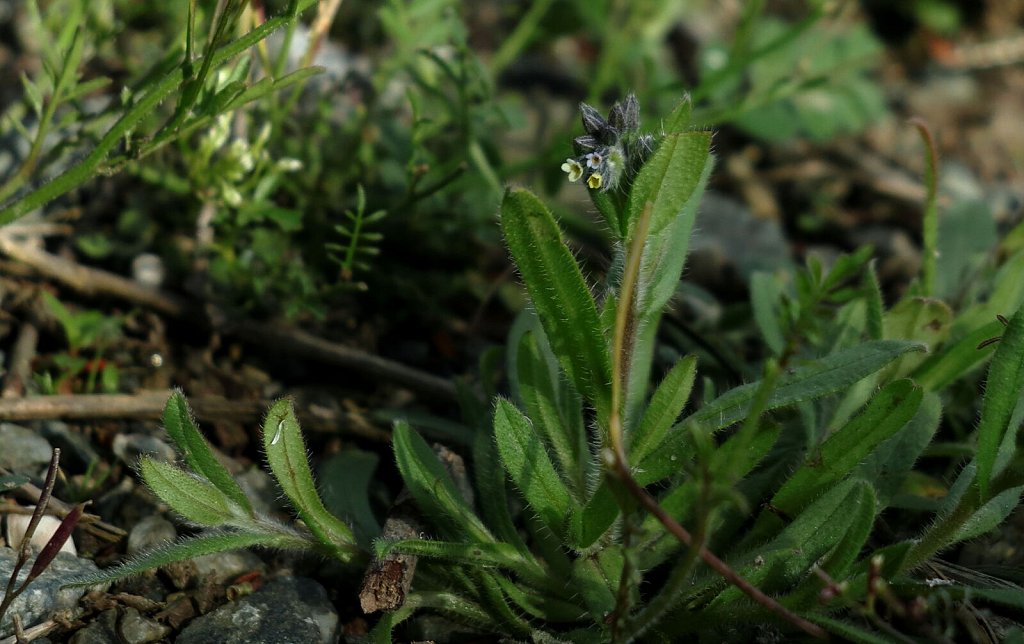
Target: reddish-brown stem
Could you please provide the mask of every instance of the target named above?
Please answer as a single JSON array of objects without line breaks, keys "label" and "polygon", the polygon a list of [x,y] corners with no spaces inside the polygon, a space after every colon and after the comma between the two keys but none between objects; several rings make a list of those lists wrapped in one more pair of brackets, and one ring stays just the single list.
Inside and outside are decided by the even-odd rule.
[{"label": "reddish-brown stem", "polygon": [[[814,637],[825,640],[829,639],[827,632],[820,627],[806,620],[787,609],[748,581],[732,568],[704,546],[700,546],[698,553],[703,561],[730,583],[738,588],[753,600],[779,617]],[[694,542],[692,535],[669,515],[647,491],[636,482],[628,468],[623,454],[620,452],[615,455],[614,462],[615,473],[629,491],[647,511],[656,517],[666,530],[682,543],[690,548]]]}]

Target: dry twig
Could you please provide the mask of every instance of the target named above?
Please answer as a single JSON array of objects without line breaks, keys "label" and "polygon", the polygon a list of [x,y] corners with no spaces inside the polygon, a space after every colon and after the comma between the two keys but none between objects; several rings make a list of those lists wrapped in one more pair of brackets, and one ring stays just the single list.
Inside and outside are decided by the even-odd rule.
[{"label": "dry twig", "polygon": [[[236,325],[228,325],[225,330],[251,342],[265,346],[273,346],[289,354],[371,375],[409,388],[436,399],[453,402],[456,397],[455,387],[449,380],[358,349],[323,339],[298,329],[277,325],[245,321]],[[81,265],[18,241],[11,235],[0,233],[0,252],[31,267],[39,273],[84,294],[114,296],[155,310],[163,314],[195,323],[210,324],[199,305],[169,293],[145,287],[131,280],[109,272]],[[211,317],[225,319],[222,312],[212,309]]]},{"label": "dry twig", "polygon": [[[57,419],[70,420],[121,419],[146,420],[159,420],[173,390],[144,391],[134,394],[76,394],[0,399],[0,421],[24,421]],[[259,423],[272,401],[251,400],[229,400],[219,396],[197,396],[188,400],[198,420],[207,422],[229,419],[241,422]],[[322,409],[311,411],[298,409],[298,417],[304,428],[312,431],[346,433],[377,441],[388,442],[391,433],[368,424],[363,418],[353,414],[338,415]]]}]

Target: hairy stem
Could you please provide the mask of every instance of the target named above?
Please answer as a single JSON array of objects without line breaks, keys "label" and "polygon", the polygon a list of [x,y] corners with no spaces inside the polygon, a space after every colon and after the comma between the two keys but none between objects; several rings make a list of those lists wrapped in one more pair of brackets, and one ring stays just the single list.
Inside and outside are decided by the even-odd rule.
[{"label": "hairy stem", "polygon": [[[625,267],[617,310],[613,340],[611,396],[611,407],[609,419],[608,447],[604,453],[606,464],[634,498],[649,512],[656,517],[671,534],[687,547],[695,548],[701,559],[730,583],[777,616],[816,638],[829,639],[826,631],[792,612],[764,593],[705,547],[667,513],[649,493],[633,479],[623,445],[621,411],[623,382],[627,360],[627,330],[630,324],[641,255],[648,231],[651,207],[648,203],[636,224]],[[625,618],[628,607],[623,604],[623,593],[620,593],[616,608],[617,619]],[[749,418],[744,428],[749,434],[751,422]],[[766,398],[763,386],[759,397]],[[759,413],[754,408],[751,415]],[[629,508],[622,507],[624,514]]]}]

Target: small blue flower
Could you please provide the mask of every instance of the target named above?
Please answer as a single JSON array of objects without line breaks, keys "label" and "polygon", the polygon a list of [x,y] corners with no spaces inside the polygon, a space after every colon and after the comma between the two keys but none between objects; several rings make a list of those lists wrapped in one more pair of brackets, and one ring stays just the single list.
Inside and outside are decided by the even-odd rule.
[{"label": "small blue flower", "polygon": [[631,179],[650,155],[654,146],[653,136],[639,134],[639,103],[634,94],[630,94],[613,105],[606,120],[594,107],[582,102],[580,107],[585,134],[574,138],[573,144],[577,157],[568,159],[562,165],[562,170],[568,173],[571,183],[583,178],[590,189],[604,192],[616,188],[624,178]]},{"label": "small blue flower", "polygon": [[578,161],[569,157],[561,166],[561,169],[568,174],[568,178],[570,182],[576,182],[581,178],[584,172],[584,169]]}]

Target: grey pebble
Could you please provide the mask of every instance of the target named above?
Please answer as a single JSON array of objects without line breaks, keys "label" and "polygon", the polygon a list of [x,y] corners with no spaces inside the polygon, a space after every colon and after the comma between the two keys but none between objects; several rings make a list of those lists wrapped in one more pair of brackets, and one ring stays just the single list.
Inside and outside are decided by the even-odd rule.
[{"label": "grey pebble", "polygon": [[283,577],[272,580],[255,592],[195,619],[184,629],[176,640],[177,644],[205,644],[211,642],[227,644],[328,644],[336,641],[339,618],[323,587],[311,579],[299,577]]},{"label": "grey pebble", "polygon": [[134,525],[129,534],[126,548],[129,555],[137,555],[147,551],[159,545],[174,541],[177,537],[177,531],[172,523],[159,515],[153,515],[142,519]]},{"label": "grey pebble", "polygon": [[135,468],[141,455],[148,455],[155,459],[167,462],[173,462],[176,457],[176,453],[168,444],[156,437],[139,433],[119,434],[113,440],[112,449],[117,456],[127,465]]},{"label": "grey pebble", "polygon": [[42,478],[48,467],[52,452],[51,444],[37,433],[29,429],[9,423],[0,423],[0,466],[14,472],[38,478]]},{"label": "grey pebble", "polygon": [[[90,560],[84,559],[65,553],[59,553],[45,571],[15,600],[0,624],[0,638],[14,634],[10,615],[17,614],[21,616],[23,628],[28,628],[51,617],[55,612],[67,610],[75,611],[80,598],[87,592],[88,588],[75,588],[61,589],[61,586],[78,577],[98,572],[97,566]],[[16,559],[16,554],[11,548],[0,548],[0,579],[6,580],[11,576]],[[20,577],[25,578],[31,567],[31,563],[23,568]],[[4,594],[0,590],[0,598]]]}]

